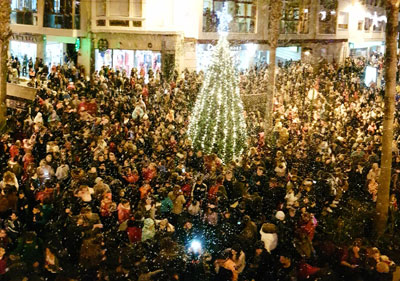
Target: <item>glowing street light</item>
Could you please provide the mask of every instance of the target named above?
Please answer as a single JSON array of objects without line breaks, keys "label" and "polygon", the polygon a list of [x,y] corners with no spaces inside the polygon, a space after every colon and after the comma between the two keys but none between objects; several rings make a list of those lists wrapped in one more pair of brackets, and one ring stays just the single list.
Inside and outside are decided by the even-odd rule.
[{"label": "glowing street light", "polygon": [[202,245],[200,241],[198,240],[192,240],[190,244],[190,250],[194,251],[192,252],[195,253],[199,253],[197,254],[201,253],[202,247]]}]

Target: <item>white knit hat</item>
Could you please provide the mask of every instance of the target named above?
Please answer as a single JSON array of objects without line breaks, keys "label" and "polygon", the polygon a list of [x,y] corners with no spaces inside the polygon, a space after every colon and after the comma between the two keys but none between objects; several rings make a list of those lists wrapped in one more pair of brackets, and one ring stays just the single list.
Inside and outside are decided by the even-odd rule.
[{"label": "white knit hat", "polygon": [[282,211],[277,211],[275,216],[276,218],[277,219],[281,221],[283,221],[285,218],[285,213]]}]

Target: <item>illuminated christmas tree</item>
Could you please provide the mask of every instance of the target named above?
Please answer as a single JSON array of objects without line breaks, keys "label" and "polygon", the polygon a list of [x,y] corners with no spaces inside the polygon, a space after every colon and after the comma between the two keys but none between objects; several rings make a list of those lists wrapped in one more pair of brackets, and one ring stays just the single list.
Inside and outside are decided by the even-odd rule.
[{"label": "illuminated christmas tree", "polygon": [[218,30],[220,34],[219,40],[213,51],[211,58],[211,62],[205,74],[204,82],[192,112],[188,129],[188,134],[193,146],[197,150],[201,150],[206,154],[214,153],[226,164],[240,155],[246,146],[247,133],[243,106],[240,95],[239,82],[239,75],[235,67],[235,63],[229,48],[229,43],[227,39],[228,27],[231,17],[228,13],[226,5],[218,15],[220,21]]}]

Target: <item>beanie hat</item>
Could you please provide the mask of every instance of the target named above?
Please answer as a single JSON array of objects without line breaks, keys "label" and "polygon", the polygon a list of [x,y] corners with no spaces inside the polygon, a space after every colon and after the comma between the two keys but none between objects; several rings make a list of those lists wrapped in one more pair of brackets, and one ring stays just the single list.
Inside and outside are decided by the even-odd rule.
[{"label": "beanie hat", "polygon": [[275,214],[276,219],[281,220],[279,221],[283,221],[285,218],[285,213],[283,211],[280,211],[276,212],[276,216]]}]

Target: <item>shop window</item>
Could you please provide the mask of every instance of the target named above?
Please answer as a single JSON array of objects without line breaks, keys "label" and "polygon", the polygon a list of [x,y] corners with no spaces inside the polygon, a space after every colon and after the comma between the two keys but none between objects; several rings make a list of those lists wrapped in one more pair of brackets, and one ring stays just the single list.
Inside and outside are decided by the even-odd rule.
[{"label": "shop window", "polygon": [[320,0],[319,21],[318,28],[319,26],[319,33],[322,34],[336,34],[336,25],[337,17],[336,13],[338,5],[338,1],[336,0]]},{"label": "shop window", "polygon": [[47,65],[62,65],[64,57],[63,56],[63,49],[64,51],[63,43],[53,42],[47,42],[45,50],[45,61]]},{"label": "shop window", "polygon": [[104,65],[105,66],[110,67],[116,70],[126,72],[129,77],[132,69],[135,68],[141,73],[146,73],[146,79],[148,79],[147,74],[151,68],[154,72],[161,70],[161,53],[145,50],[125,50],[109,49],[102,51],[95,49],[95,70],[100,71]]},{"label": "shop window", "polygon": [[25,60],[32,58],[33,63],[34,62],[37,54],[37,44],[35,43],[19,41],[11,40],[10,39],[9,48],[11,56],[16,57],[17,57],[20,62],[22,62]]},{"label": "shop window", "polygon": [[255,31],[256,13],[257,9],[256,4],[257,0],[205,0],[203,3],[203,32],[216,32],[218,27],[218,21],[217,12],[221,11],[224,5],[226,4],[228,8],[228,13],[230,13],[232,17],[232,20],[229,27],[230,32],[245,33],[254,33]]},{"label": "shop window", "polygon": [[129,15],[129,0],[110,0],[110,6],[109,4],[110,10],[110,16],[115,16],[128,17]]},{"label": "shop window", "polygon": [[11,9],[10,20],[11,24],[37,25],[37,14],[36,16],[37,8],[37,0],[12,0],[11,3]]},{"label": "shop window", "polygon": [[61,29],[80,29],[80,0],[45,0],[44,21],[44,27],[56,28]]},{"label": "shop window", "polygon": [[348,29],[349,17],[349,13],[345,12],[339,12],[338,21],[338,27],[339,29],[343,29],[347,30]]},{"label": "shop window", "polygon": [[287,0],[282,3],[284,4],[283,8],[282,19],[280,25],[280,34],[307,34],[309,31],[309,13],[311,4],[311,0],[301,0],[297,1]]}]

